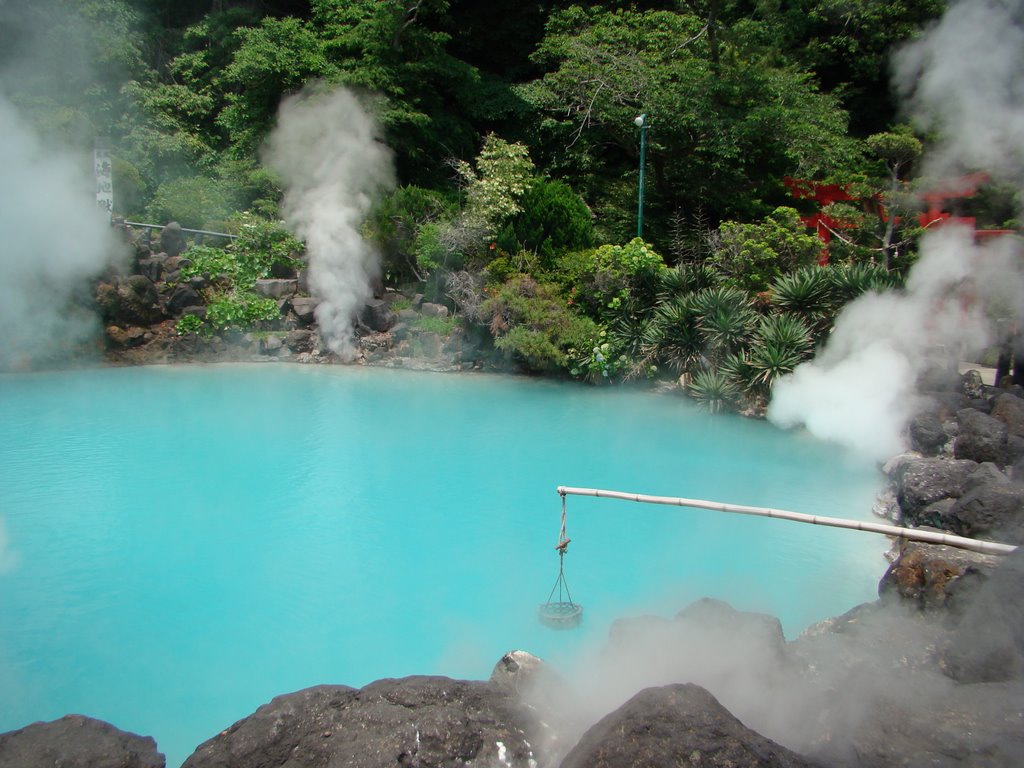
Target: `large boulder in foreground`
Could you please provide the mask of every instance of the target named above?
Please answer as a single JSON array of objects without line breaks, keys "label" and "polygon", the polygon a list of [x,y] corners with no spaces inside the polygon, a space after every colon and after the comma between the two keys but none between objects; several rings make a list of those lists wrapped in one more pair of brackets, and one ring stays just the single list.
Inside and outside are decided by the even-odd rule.
[{"label": "large boulder in foreground", "polygon": [[879,583],[879,596],[885,598],[898,598],[924,611],[941,611],[961,612],[995,568],[1000,558],[943,545],[907,542],[896,560],[892,563]]},{"label": "large boulder in foreground", "polygon": [[1006,556],[969,605],[963,619],[941,652],[943,667],[947,674],[960,683],[987,683],[1024,680],[1024,602],[1021,598],[1021,589],[1024,584],[1024,548],[1019,548],[1013,553]]},{"label": "large boulder in foreground", "polygon": [[156,743],[152,738],[121,731],[108,723],[79,715],[68,715],[58,720],[35,723],[19,730],[0,734],[0,768],[165,768],[165,756],[157,751]]},{"label": "large boulder in foreground", "polygon": [[693,684],[676,684],[642,690],[623,705],[590,728],[561,764],[561,768],[632,768],[636,766],[729,766],[733,768],[784,768],[813,765],[804,758],[747,728],[727,710],[705,689]]},{"label": "large boulder in foreground", "polygon": [[318,686],[278,697],[204,744],[184,763],[183,768],[321,768],[344,766],[351,768],[379,768],[399,766],[424,766],[501,765],[510,768],[527,768],[535,758],[526,737],[527,713],[507,693],[493,683],[452,680],[448,678],[422,676],[378,681],[358,690],[344,686]]},{"label": "large boulder in foreground", "polygon": [[956,499],[963,495],[968,478],[978,467],[977,461],[969,460],[946,460],[938,458],[908,460],[901,463],[894,473],[897,500],[905,522],[911,525],[935,525],[936,521],[929,519],[925,512],[928,507],[944,499]]}]

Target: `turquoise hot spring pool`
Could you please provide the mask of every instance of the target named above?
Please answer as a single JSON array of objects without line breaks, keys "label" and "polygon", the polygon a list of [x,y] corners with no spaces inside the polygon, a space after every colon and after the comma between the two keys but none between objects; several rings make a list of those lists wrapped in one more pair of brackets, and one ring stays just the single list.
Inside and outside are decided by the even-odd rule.
[{"label": "turquoise hot spring pool", "polygon": [[886,540],[861,533],[710,512],[570,496],[566,577],[585,619],[574,631],[549,630],[535,616],[558,575],[559,484],[708,499],[867,520],[881,478],[875,468],[804,434],[782,432],[763,422],[706,414],[681,397],[486,375],[449,375],[362,368],[245,365],[86,370],[0,376],[0,732],[78,712],[154,738],[175,767],[203,741],[279,694],[320,683],[362,685],[375,679],[421,673],[485,679],[504,651],[523,648],[557,665],[602,643],[614,618],[643,613],[671,615],[696,598],[710,596],[779,616],[789,638],[814,622],[874,598]]}]

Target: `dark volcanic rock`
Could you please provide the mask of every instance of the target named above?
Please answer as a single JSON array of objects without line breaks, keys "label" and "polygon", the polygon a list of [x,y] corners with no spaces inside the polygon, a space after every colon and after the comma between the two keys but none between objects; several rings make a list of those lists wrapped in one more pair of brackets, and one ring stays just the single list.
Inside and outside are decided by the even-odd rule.
[{"label": "dark volcanic rock", "polygon": [[164,314],[159,305],[159,295],[153,282],[143,275],[133,275],[127,278],[117,279],[111,283],[102,283],[97,287],[96,300],[103,319],[109,324],[121,326],[140,326],[156,324],[164,319]]},{"label": "dark volcanic rock", "polygon": [[813,765],[797,754],[748,729],[703,688],[690,684],[678,684],[642,690],[617,710],[604,718],[591,728],[561,763],[561,768],[633,768],[637,766],[728,766],[732,768],[808,766]]},{"label": "dark volcanic rock", "polygon": [[310,297],[294,297],[290,301],[292,309],[299,321],[306,325],[312,325],[315,321],[315,309],[321,302],[320,298]]},{"label": "dark volcanic rock", "polygon": [[994,538],[1017,544],[1024,544],[1024,485],[1016,483],[990,483],[971,490],[958,499],[949,513],[946,527],[961,535],[977,538]]},{"label": "dark volcanic rock", "polygon": [[939,453],[949,438],[945,431],[939,418],[934,412],[919,414],[912,419],[909,425],[909,434],[912,448],[927,456],[934,456]]},{"label": "dark volcanic rock", "polygon": [[411,677],[398,680],[380,680],[358,690],[343,686],[320,686],[278,697],[204,744],[184,763],[183,768],[325,768],[336,766],[350,768],[381,768],[397,766],[431,766],[496,765],[527,768],[534,755],[524,735],[527,727],[526,712],[493,683],[459,681],[441,677]]},{"label": "dark volcanic rock", "polygon": [[947,546],[908,542],[899,557],[891,565],[879,584],[879,597],[898,597],[923,610],[955,610],[955,606],[964,606],[993,570],[999,558]]},{"label": "dark volcanic rock", "polygon": [[996,396],[991,413],[993,417],[998,419],[1005,424],[1009,435],[1018,436],[1024,436],[1024,399],[1012,394],[1004,393]]},{"label": "dark volcanic rock", "polygon": [[931,458],[902,462],[894,474],[898,502],[905,521],[914,525],[921,524],[917,521],[925,508],[937,501],[948,498],[958,498],[964,493],[964,486],[969,476],[978,466],[976,462],[967,460],[948,460]]},{"label": "dark volcanic rock", "polygon": [[285,345],[293,352],[297,353],[310,352],[314,349],[316,340],[315,334],[312,330],[304,329],[296,329],[287,333],[284,340]]},{"label": "dark volcanic rock", "polygon": [[68,715],[56,721],[35,723],[19,730],[0,734],[0,768],[165,768],[165,756],[157,751],[156,743],[151,737],[144,737],[122,731],[107,723],[79,715]]},{"label": "dark volcanic rock", "polygon": [[1021,598],[1021,590],[1024,583],[1024,547],[1005,557],[968,606],[964,617],[941,653],[946,673],[960,683],[997,682],[1024,679],[1024,602]]},{"label": "dark volcanic rock", "polygon": [[181,254],[187,247],[187,242],[181,226],[176,222],[170,222],[162,229],[160,237],[160,250],[165,253],[170,257],[175,257]]},{"label": "dark volcanic rock", "polygon": [[392,328],[397,321],[397,314],[391,310],[389,304],[385,301],[381,299],[370,299],[366,303],[362,311],[361,318],[362,322],[370,329],[377,332],[385,332]]},{"label": "dark volcanic rock", "polygon": [[295,295],[298,289],[298,283],[297,279],[260,279],[255,281],[254,290],[258,295],[269,298],[278,299],[290,297]]},{"label": "dark volcanic rock", "polygon": [[202,301],[196,290],[189,285],[178,285],[173,291],[167,303],[167,310],[170,315],[176,317],[180,315],[189,307],[201,305]]},{"label": "dark volcanic rock", "polygon": [[996,418],[972,408],[958,411],[959,431],[954,441],[954,458],[980,462],[992,462],[1002,465],[1006,463],[1007,447],[1007,425]]}]

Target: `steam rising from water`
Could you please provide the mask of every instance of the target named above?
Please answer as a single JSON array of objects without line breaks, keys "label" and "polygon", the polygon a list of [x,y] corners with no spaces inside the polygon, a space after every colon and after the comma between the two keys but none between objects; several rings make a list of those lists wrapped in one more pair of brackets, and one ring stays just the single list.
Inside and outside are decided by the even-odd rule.
[{"label": "steam rising from water", "polygon": [[372,282],[380,274],[377,252],[360,236],[360,228],[375,198],[395,183],[390,150],[380,141],[380,129],[351,92],[343,88],[326,93],[317,85],[282,101],[276,128],[269,137],[263,161],[281,176],[286,188],[283,210],[286,221],[296,234],[306,242],[310,271],[309,275],[312,292],[323,300],[316,311],[321,334],[331,350],[346,360],[355,354],[352,337],[354,317],[372,294]]},{"label": "steam rising from water", "polygon": [[0,189],[0,232],[4,233],[0,251],[0,326],[3,330],[3,340],[0,344],[0,370],[50,357],[90,337],[98,328],[98,317],[73,299],[89,290],[89,279],[99,274],[118,252],[117,244],[111,233],[108,214],[96,208],[94,188],[87,171],[91,166],[88,155],[75,156],[63,147],[47,146],[0,91],[0,165],[4,170],[4,181]]},{"label": "steam rising from water", "polygon": [[[947,226],[928,235],[921,243],[920,259],[910,273],[906,292],[864,296],[844,309],[823,352],[776,385],[768,418],[783,427],[803,425],[819,437],[840,442],[873,459],[885,459],[903,448],[902,432],[914,409],[913,394],[918,376],[936,361],[952,369],[965,353],[977,352],[996,339],[992,320],[1021,321],[1022,270],[1019,245],[1006,239],[976,246],[967,230]],[[980,168],[1020,185],[1024,177],[1024,20],[1023,1],[967,0],[953,4],[942,20],[918,40],[905,46],[895,58],[896,83],[917,123],[927,129],[939,129],[942,138],[924,165],[934,174],[955,174]]]}]

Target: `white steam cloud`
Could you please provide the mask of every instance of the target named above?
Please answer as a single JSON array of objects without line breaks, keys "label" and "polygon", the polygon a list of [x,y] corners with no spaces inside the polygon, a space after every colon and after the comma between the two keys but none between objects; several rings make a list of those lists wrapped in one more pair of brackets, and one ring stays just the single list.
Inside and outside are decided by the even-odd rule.
[{"label": "white steam cloud", "polygon": [[[913,395],[919,376],[932,365],[947,365],[951,371],[966,353],[977,352],[995,339],[993,321],[1020,322],[1023,281],[1020,245],[1008,238],[978,245],[965,227],[946,226],[929,234],[921,243],[920,258],[911,271],[905,292],[865,295],[842,311],[824,351],[776,384],[768,417],[782,427],[804,426],[820,437],[845,444],[864,456],[880,460],[898,453],[904,445],[903,431],[914,409]],[[943,18],[921,38],[900,49],[895,60],[896,84],[919,126],[939,130],[942,138],[925,163],[930,172],[948,174],[981,169],[1020,185],[1024,177],[1024,33],[1022,1],[964,0],[953,4]]]},{"label": "white steam cloud", "polygon": [[372,283],[379,273],[379,256],[361,236],[360,229],[376,197],[395,184],[391,153],[381,140],[379,127],[353,94],[344,88],[325,93],[317,85],[282,102],[276,127],[269,138],[263,161],[283,178],[286,190],[282,211],[290,227],[306,244],[309,261],[310,288],[323,301],[315,310],[322,337],[332,351],[346,360],[354,355],[353,333],[354,317],[372,294]]},{"label": "white steam cloud", "polygon": [[939,130],[941,138],[937,151],[929,155],[927,168],[938,175],[981,169],[996,175],[1005,175],[1019,185],[1024,177],[1024,47],[1024,3],[1020,0],[962,0],[952,4],[941,20],[920,39],[902,48],[894,58],[895,85],[916,123],[925,128]]},{"label": "white steam cloud", "polygon": [[74,154],[66,148],[46,144],[7,98],[0,91],[0,165],[4,170],[4,182],[0,190],[0,230],[4,233],[0,248],[0,328],[4,328],[0,347],[0,369],[26,366],[68,351],[98,331],[98,318],[76,299],[88,294],[89,280],[99,274],[120,251],[109,225],[109,214],[96,208],[94,184],[89,175],[91,154]]}]

